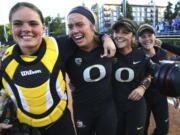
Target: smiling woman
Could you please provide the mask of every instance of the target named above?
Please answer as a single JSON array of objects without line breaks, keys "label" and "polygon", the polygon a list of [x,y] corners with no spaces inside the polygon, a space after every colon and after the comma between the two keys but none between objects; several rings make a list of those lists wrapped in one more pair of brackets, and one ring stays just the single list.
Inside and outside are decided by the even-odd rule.
[{"label": "smiling woman", "polygon": [[[145,130],[144,135],[147,135],[148,133],[149,122],[151,113],[152,112],[156,123],[156,127],[153,132],[153,134],[156,134],[167,135],[169,130],[169,117],[168,108],[167,97],[163,95],[160,94],[159,89],[158,87],[159,83],[155,84],[156,83],[153,83],[148,90],[145,95],[145,97],[147,105],[147,113]],[[165,60],[167,59],[167,55],[165,51],[157,46],[156,43],[157,38],[156,40],[155,32],[152,26],[148,24],[143,24],[139,26],[137,33],[139,42],[140,42],[141,47],[146,53],[149,57],[151,57],[154,62],[158,63],[163,60]],[[162,71],[161,74],[163,74]]]},{"label": "smiling woman", "polygon": [[122,135],[143,135],[143,132],[145,124],[146,110],[146,106],[144,96],[146,90],[150,84],[151,80],[149,76],[150,72],[150,68],[148,66],[150,62],[149,58],[146,57],[145,53],[134,46],[135,37],[138,25],[133,20],[125,19],[120,19],[112,27],[114,31],[113,37],[116,45],[118,49],[115,56],[115,61],[113,65],[113,90],[115,102],[117,110],[118,119],[117,134]]},{"label": "smiling woman", "polygon": [[[16,12],[12,10],[11,11],[9,18],[10,20],[13,37],[15,41],[16,42],[18,43],[20,48],[22,51],[22,53],[26,55],[30,55],[38,50],[42,41],[42,35],[45,31],[45,26],[42,15],[37,14],[37,12],[27,7],[20,7]],[[25,13],[27,14],[24,14]]]},{"label": "smiling woman", "polygon": [[[80,48],[84,50],[92,50],[95,46],[96,48],[96,40],[94,40],[92,39],[96,36],[95,33],[96,32],[95,25],[95,19],[92,13],[88,10],[82,7],[79,7],[75,8],[69,13],[68,18],[68,23],[69,33],[73,40],[78,46]],[[88,25],[85,24],[88,23],[89,23],[90,29],[89,29]]]},{"label": "smiling woman", "polygon": [[116,115],[115,108],[112,96],[111,72],[112,68],[112,59],[102,58],[101,55],[103,51],[102,44],[98,38],[96,34],[97,32],[95,26],[95,19],[93,15],[90,10],[83,6],[79,6],[72,9],[68,15],[68,22],[69,34],[78,47],[76,51],[68,61],[67,64],[67,72],[71,81],[71,83],[75,88],[72,93],[73,103],[74,117],[78,135],[92,135],[96,134],[101,135],[116,135]]}]

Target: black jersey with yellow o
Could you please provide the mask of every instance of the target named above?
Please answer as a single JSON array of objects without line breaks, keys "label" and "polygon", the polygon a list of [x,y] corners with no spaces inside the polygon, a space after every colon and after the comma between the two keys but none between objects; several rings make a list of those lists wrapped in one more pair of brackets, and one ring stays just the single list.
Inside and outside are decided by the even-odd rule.
[{"label": "black jersey with yellow o", "polygon": [[46,126],[54,122],[60,118],[66,108],[67,104],[67,97],[64,78],[63,77],[63,73],[61,69],[61,63],[60,59],[59,48],[54,38],[44,37],[42,44],[39,51],[38,51],[37,55],[33,56],[21,55],[19,48],[16,44],[7,49],[5,56],[3,57],[2,66],[2,80],[3,86],[5,90],[17,106],[17,117],[21,123],[25,123],[31,126],[35,127],[39,127]]}]

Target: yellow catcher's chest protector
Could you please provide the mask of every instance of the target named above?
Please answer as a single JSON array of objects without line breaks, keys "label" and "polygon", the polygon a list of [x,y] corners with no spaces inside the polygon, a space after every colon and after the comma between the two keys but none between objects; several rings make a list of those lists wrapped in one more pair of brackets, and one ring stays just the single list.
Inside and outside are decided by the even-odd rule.
[{"label": "yellow catcher's chest protector", "polygon": [[63,74],[60,69],[59,49],[57,44],[54,38],[44,37],[43,40],[44,44],[40,45],[42,46],[39,51],[38,56],[17,55],[18,49],[17,45],[12,46],[7,50],[6,54],[3,58],[2,69],[2,82],[5,90],[17,106],[17,116],[20,122],[25,123],[31,126],[35,127],[39,127],[46,126],[54,122],[60,118],[66,108],[67,104],[67,97],[64,78],[63,79]]}]

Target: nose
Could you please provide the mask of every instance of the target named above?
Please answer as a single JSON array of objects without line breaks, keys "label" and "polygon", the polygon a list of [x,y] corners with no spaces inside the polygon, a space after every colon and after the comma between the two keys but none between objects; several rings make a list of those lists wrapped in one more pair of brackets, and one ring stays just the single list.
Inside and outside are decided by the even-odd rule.
[{"label": "nose", "polygon": [[31,26],[27,23],[24,23],[22,26],[22,30],[23,32],[27,32],[31,30]]},{"label": "nose", "polygon": [[78,31],[79,31],[77,27],[72,27],[74,28],[69,29],[69,33],[72,34],[70,35],[78,33]]},{"label": "nose", "polygon": [[118,38],[122,36],[123,35],[119,32],[117,33],[116,34],[115,32],[114,37]]},{"label": "nose", "polygon": [[144,39],[146,41],[148,41],[150,38],[146,36]]}]

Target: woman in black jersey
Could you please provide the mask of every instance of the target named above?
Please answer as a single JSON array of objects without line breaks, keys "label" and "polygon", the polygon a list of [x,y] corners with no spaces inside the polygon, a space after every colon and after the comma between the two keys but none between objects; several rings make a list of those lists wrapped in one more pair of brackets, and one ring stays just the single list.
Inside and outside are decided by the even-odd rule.
[{"label": "woman in black jersey", "polygon": [[30,134],[33,129],[39,130],[41,135],[55,135],[59,134],[64,135],[75,135],[70,113],[67,107],[67,96],[64,77],[64,73],[65,71],[64,66],[68,57],[72,54],[75,49],[74,43],[70,37],[66,36],[62,36],[56,39],[49,37],[41,37],[45,31],[45,26],[44,19],[40,10],[34,5],[30,3],[25,2],[21,2],[14,5],[10,10],[9,19],[13,37],[16,44],[8,48],[5,54],[2,59],[1,74],[1,86],[11,98],[14,102],[17,108],[17,117],[20,123],[27,126],[28,134]]},{"label": "woman in black jersey", "polygon": [[[153,132],[152,135],[167,135],[168,133],[169,123],[168,108],[167,97],[163,95],[161,95],[156,85],[152,83],[145,94],[145,97],[147,105],[147,115],[145,128],[144,133],[144,135],[148,135],[148,130],[150,119],[150,115],[152,111],[155,120],[156,126],[156,127]],[[166,51],[165,51],[159,47],[157,47],[156,42],[155,32],[153,28],[153,27],[148,24],[144,24],[139,26],[137,34],[138,35],[138,39],[142,48],[146,54],[147,55],[156,63],[160,63],[160,61],[168,59],[167,58],[167,56]]]},{"label": "woman in black jersey", "polygon": [[68,22],[69,34],[78,47],[76,51],[68,61],[67,64],[67,72],[69,76],[70,80],[72,84],[75,88],[72,92],[74,117],[78,135],[116,135],[116,113],[112,95],[111,73],[112,73],[112,58],[102,58],[101,55],[103,53],[102,44],[97,38],[95,34],[96,33],[95,24],[95,19],[92,13],[87,8],[80,6],[73,8],[70,12],[68,16]]},{"label": "woman in black jersey", "polygon": [[146,57],[144,52],[138,48],[132,47],[134,46],[133,42],[135,41],[135,37],[137,28],[137,24],[133,21],[128,19],[121,19],[115,23],[112,28],[113,28],[114,32],[113,36],[115,43],[117,47],[117,51],[114,59],[113,70],[113,92],[116,106],[117,110],[118,122],[117,131],[117,135],[143,135],[144,128],[146,115],[146,106],[145,101],[143,96],[147,88],[150,83],[150,79],[148,76],[151,70],[148,68],[149,62],[149,58]]}]

